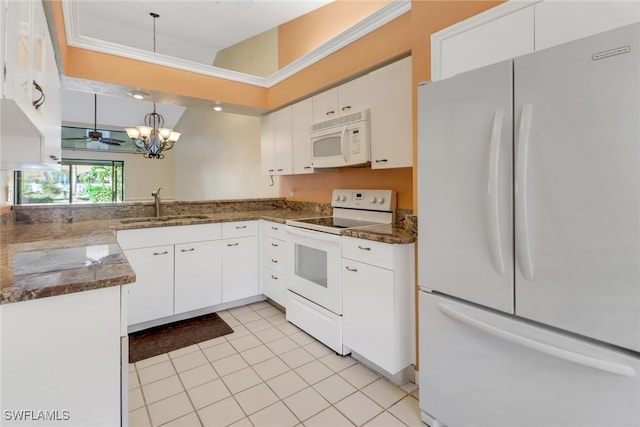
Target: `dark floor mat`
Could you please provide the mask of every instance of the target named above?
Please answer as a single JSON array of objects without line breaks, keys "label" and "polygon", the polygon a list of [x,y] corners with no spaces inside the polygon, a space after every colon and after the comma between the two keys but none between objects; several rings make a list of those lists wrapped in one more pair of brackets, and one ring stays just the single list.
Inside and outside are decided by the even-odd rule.
[{"label": "dark floor mat", "polygon": [[212,313],[194,318],[159,326],[129,334],[129,364],[141,360],[225,335],[233,332],[232,328],[223,321],[216,313]]}]

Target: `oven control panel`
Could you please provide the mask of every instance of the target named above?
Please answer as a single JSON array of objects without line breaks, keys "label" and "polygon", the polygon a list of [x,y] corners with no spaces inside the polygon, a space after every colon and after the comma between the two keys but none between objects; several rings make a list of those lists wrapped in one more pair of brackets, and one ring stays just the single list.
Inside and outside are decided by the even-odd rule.
[{"label": "oven control panel", "polygon": [[374,190],[368,189],[364,190],[342,189],[333,189],[332,206],[334,207],[383,211],[395,211],[397,202],[397,193],[392,190]]}]

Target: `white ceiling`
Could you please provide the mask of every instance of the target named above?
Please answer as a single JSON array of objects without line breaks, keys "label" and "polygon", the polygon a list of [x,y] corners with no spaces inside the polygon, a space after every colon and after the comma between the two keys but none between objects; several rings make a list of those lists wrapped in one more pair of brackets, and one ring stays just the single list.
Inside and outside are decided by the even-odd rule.
[{"label": "white ceiling", "polygon": [[[153,51],[153,19],[149,12],[159,13],[160,17],[156,21],[156,51],[162,54],[212,66],[217,51],[235,44],[305,14],[330,2],[332,0],[163,0],[159,1],[139,0],[68,0],[69,6],[73,10],[79,36],[149,51]],[[73,18],[65,16],[65,20]]]}]

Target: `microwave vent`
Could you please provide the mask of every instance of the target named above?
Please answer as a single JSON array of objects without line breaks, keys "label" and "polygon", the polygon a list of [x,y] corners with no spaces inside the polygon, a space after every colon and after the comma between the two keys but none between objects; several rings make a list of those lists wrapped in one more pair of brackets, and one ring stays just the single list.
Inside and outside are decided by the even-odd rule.
[{"label": "microwave vent", "polygon": [[369,119],[369,108],[359,112],[325,121],[318,123],[312,125],[311,132],[348,124]]}]

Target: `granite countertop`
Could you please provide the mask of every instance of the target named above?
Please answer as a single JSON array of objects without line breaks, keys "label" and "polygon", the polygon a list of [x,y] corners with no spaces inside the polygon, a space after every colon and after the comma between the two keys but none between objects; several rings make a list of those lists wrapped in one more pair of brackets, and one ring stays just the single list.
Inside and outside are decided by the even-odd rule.
[{"label": "granite countertop", "polygon": [[[318,216],[318,212],[296,210],[279,209],[275,210],[175,215],[158,219],[149,217],[89,220],[73,222],[60,222],[29,224],[18,224],[2,227],[0,246],[0,304],[4,304],[113,286],[119,286],[135,282],[135,275],[116,239],[115,231],[119,230],[232,221],[263,219],[283,223],[288,219],[313,217]],[[412,243],[416,236],[399,225],[381,225],[343,231],[343,235],[389,243]]]}]

